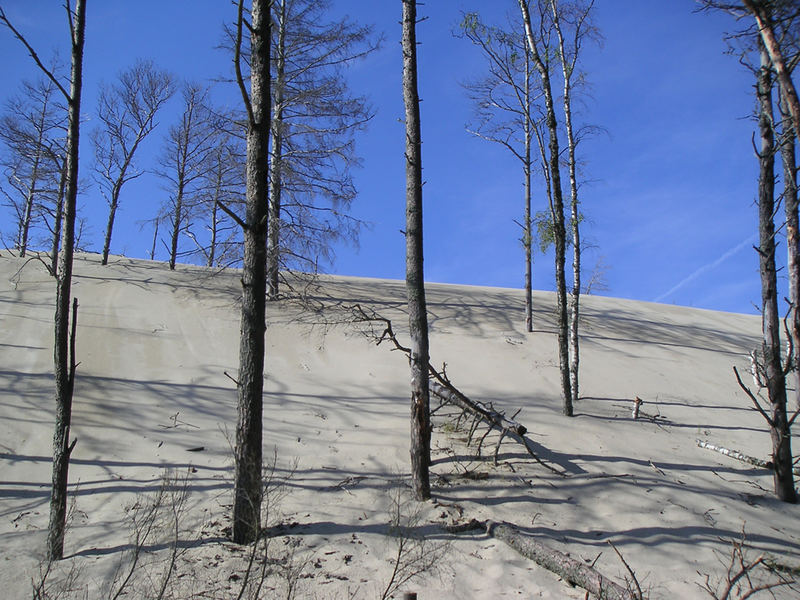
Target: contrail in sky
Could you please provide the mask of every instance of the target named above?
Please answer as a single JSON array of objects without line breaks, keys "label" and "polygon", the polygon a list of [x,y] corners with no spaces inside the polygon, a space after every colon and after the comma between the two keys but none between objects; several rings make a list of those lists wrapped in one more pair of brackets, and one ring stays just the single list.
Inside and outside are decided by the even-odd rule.
[{"label": "contrail in sky", "polygon": [[703,274],[715,268],[744,248],[751,245],[757,236],[755,234],[750,236],[735,246],[724,253],[714,261],[702,266],[683,279],[670,289],[653,300],[653,302],[661,302],[689,283],[696,279]]}]

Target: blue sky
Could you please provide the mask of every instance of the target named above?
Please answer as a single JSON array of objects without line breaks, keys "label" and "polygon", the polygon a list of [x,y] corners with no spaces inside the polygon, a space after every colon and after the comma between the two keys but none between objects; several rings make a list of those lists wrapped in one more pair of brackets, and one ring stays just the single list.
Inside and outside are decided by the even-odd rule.
[{"label": "blue sky", "polygon": [[[756,165],[751,145],[752,77],[725,51],[724,32],[736,26],[725,14],[694,14],[694,0],[598,0],[595,20],[605,39],[603,46],[586,46],[583,65],[593,88],[581,109],[580,121],[604,127],[607,132],[583,143],[580,157],[584,162],[583,210],[587,218],[583,235],[593,246],[584,254],[587,273],[599,259],[606,264],[607,295],[752,314],[760,297],[755,244]],[[521,288],[523,281],[523,257],[516,220],[523,214],[520,164],[504,149],[470,136],[464,129],[472,110],[460,83],[484,70],[483,58],[472,45],[451,35],[463,11],[479,11],[488,22],[503,20],[505,12],[516,10],[516,0],[430,0],[418,9],[427,19],[418,26],[424,174],[426,278],[430,281]],[[359,196],[352,206],[354,215],[372,224],[361,235],[360,248],[338,247],[333,273],[392,278],[404,277],[404,181],[399,0],[333,0],[333,11],[372,25],[386,37],[383,48],[348,70],[354,92],[368,95],[378,114],[357,143],[364,167],[355,173]],[[92,152],[87,139],[99,81],[107,81],[142,56],[186,79],[207,80],[228,73],[229,57],[213,48],[219,42],[222,22],[231,19],[235,8],[225,0],[88,0],[82,172],[88,182]],[[153,216],[164,194],[155,176],[144,176],[125,189],[111,252],[144,257],[150,248],[152,231],[140,231],[137,223]],[[65,15],[56,0],[3,0],[0,5],[45,57],[56,47],[68,58]],[[32,61],[7,31],[0,31],[0,101],[14,93],[22,79],[36,76]],[[100,251],[107,207],[96,187],[86,187],[79,204],[90,223],[90,246]],[[161,125],[147,141],[138,163],[149,168],[179,104],[174,100],[159,119]],[[535,256],[534,288],[553,290],[552,254]],[[534,185],[535,211],[544,209],[543,188],[538,179]],[[236,102],[235,90],[218,89],[217,100]],[[0,209],[4,231],[9,217],[8,209]]]}]

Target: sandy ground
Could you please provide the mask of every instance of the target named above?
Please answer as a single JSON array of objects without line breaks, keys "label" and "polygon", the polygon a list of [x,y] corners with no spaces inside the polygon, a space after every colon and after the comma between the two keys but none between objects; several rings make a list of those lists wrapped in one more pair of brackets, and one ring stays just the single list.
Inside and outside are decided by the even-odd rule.
[{"label": "sandy ground", "polygon": [[[702,598],[704,577],[722,578],[732,542],[745,533],[751,558],[765,554],[793,567],[800,565],[800,510],[771,498],[772,474],[696,446],[697,438],[766,459],[771,446],[765,425],[736,384],[731,366],[747,371],[747,352],[758,344],[760,321],[755,317],[596,297],[584,298],[580,400],[573,420],[561,416],[552,293],[535,294],[535,334],[522,331],[522,291],[432,284],[428,286],[432,362],[447,363],[448,376],[467,395],[519,416],[546,462],[567,475],[562,477],[540,466],[513,442],[502,442],[497,467],[490,460],[496,437],[487,437],[483,457],[477,457],[447,410],[438,411],[433,439],[433,502],[418,504],[408,499],[408,366],[402,354],[374,344],[350,325],[322,326],[319,320],[339,321],[340,313],[309,317],[287,302],[269,305],[264,426],[265,457],[277,456],[273,476],[283,486],[270,497],[270,570],[261,597],[285,597],[291,584],[302,598],[379,598],[391,575],[397,538],[387,534],[397,498],[403,515],[425,539],[424,555],[437,558],[436,567],[401,586],[422,598],[583,598],[583,594],[481,532],[447,535],[437,525],[472,518],[513,522],[523,533],[588,562],[622,584],[627,571],[607,542],[618,547],[652,598]],[[115,258],[104,268],[96,255],[84,255],[76,263],[74,294],[80,302],[73,434],[78,440],[69,477],[73,502],[64,560],[49,578],[57,597],[105,598],[118,587],[132,556],[132,518],[142,519],[166,472],[187,490],[178,526],[176,563],[166,597],[230,598],[238,594],[248,560],[247,550],[225,541],[231,505],[231,443],[236,417],[234,378],[238,361],[238,274],[184,266],[171,273],[162,263]],[[31,597],[31,581],[39,578],[47,523],[52,429],[52,331],[54,283],[40,264],[7,257],[0,257],[0,584],[5,598]],[[402,282],[328,277],[309,295],[329,302],[360,303],[391,319],[400,338],[407,340]],[[172,490],[162,503],[164,524],[146,539],[128,597],[148,597],[173,556]],[[643,412],[658,419],[631,419],[633,397],[644,398]],[[783,589],[777,597],[794,598],[800,592]]]}]

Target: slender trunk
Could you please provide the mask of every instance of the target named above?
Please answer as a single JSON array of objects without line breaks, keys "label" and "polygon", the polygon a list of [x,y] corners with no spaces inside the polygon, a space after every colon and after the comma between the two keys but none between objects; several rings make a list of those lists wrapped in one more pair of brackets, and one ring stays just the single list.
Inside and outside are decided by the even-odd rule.
[{"label": "slender trunk", "polygon": [[428,325],[424,281],[423,247],[422,162],[419,101],[417,79],[416,4],[415,0],[402,0],[403,93],[405,109],[406,143],[405,147],[406,165],[406,287],[408,300],[411,349],[410,361],[411,377],[411,449],[412,485],[417,500],[425,500],[430,498],[429,470],[431,429],[430,422],[428,367],[429,357]]},{"label": "slender trunk", "polygon": [[278,34],[276,65],[276,81],[274,87],[274,112],[271,123],[272,147],[270,171],[271,177],[269,219],[270,221],[267,258],[268,300],[277,300],[279,291],[280,245],[280,222],[282,182],[281,178],[283,155],[283,116],[285,84],[286,1],[281,0],[277,22]]},{"label": "slender trunk", "polygon": [[560,156],[558,136],[558,125],[555,113],[549,70],[549,66],[544,62],[538,50],[534,36],[529,12],[526,0],[519,0],[529,48],[536,68],[540,75],[545,100],[546,116],[546,125],[549,135],[548,152],[552,194],[552,210],[555,252],[555,263],[558,327],[558,340],[559,362],[563,402],[563,413],[567,416],[573,416],[573,407],[569,363],[569,326],[565,272],[566,232],[559,160]]},{"label": "slender trunk", "polygon": [[759,126],[761,141],[759,157],[759,254],[762,291],[762,320],[764,365],[770,408],[770,429],[773,451],[774,479],[775,493],[780,500],[795,503],[796,499],[793,480],[791,445],[786,409],[786,388],[781,353],[777,282],[775,261],[774,194],[775,181],[774,172],[774,124],[772,104],[772,90],[773,86],[769,56],[762,43],[760,47],[761,67],[758,72]]},{"label": "slender trunk", "polygon": [[794,129],[785,99],[782,94],[780,105],[785,125],[782,138],[781,150],[784,178],[784,201],[786,220],[786,231],[788,254],[787,262],[789,281],[789,299],[791,306],[789,329],[793,340],[793,355],[786,358],[793,361],[794,371],[795,407],[800,410],[800,305],[800,244],[798,210],[798,191],[795,134]]},{"label": "slender trunk", "polygon": [[211,225],[211,233],[210,246],[207,261],[207,267],[213,267],[216,256],[216,250],[218,231],[218,222],[219,200],[220,192],[222,183],[221,180],[221,168],[219,170],[215,188],[214,199],[212,206]]},{"label": "slender trunk", "polygon": [[101,262],[102,265],[107,265],[110,248],[111,237],[117,208],[121,182],[118,180],[113,187],[105,236]]},{"label": "slender trunk", "polygon": [[66,524],[66,507],[69,458],[74,444],[69,443],[74,377],[74,355],[69,354],[69,337],[71,282],[72,276],[78,178],[80,113],[86,0],[77,0],[72,30],[71,75],[70,95],[68,99],[67,176],[62,245],[57,276],[57,286],[54,354],[56,421],[53,444],[53,466],[47,546],[49,559],[56,560],[63,558],[64,535]]},{"label": "slender trunk", "polygon": [[174,270],[176,266],[177,258],[180,229],[182,218],[184,186],[183,178],[179,177],[178,189],[175,203],[175,207],[173,215],[173,225],[171,239],[169,266],[170,270]]},{"label": "slender trunk", "polygon": [[530,52],[526,45],[525,60],[524,97],[524,116],[525,120],[524,129],[524,150],[525,154],[523,170],[524,176],[525,201],[523,242],[525,254],[525,323],[527,332],[533,332],[532,272],[532,239],[531,194],[531,153],[532,135],[530,85]]},{"label": "slender trunk", "polygon": [[150,254],[150,261],[154,260],[157,243],[159,224],[159,220],[156,218],[155,222],[153,238]]},{"label": "slender trunk", "polygon": [[[563,107],[568,148],[568,166],[570,186],[570,220],[573,248],[573,285],[570,306],[569,358],[570,387],[572,402],[577,403],[579,396],[579,316],[581,282],[581,259],[580,218],[576,168],[576,146],[572,122],[571,103],[571,83],[577,57],[578,45],[576,41],[575,55],[569,60],[566,53],[556,0],[551,0],[554,24],[558,39],[563,78]],[[577,39],[582,33],[578,30],[575,34]]]},{"label": "slender trunk", "polygon": [[253,0],[251,22],[251,99],[248,105],[246,194],[246,227],[244,231],[244,254],[242,276],[242,308],[238,386],[238,418],[236,435],[234,497],[232,538],[235,543],[251,543],[259,536],[262,492],[262,435],[263,379],[265,351],[266,259],[266,246],[269,194],[269,141],[271,113],[270,54],[270,0]]},{"label": "slender trunk", "polygon": [[50,253],[51,271],[54,276],[57,273],[63,215],[63,211],[67,174],[67,162],[64,158],[62,165],[60,176],[58,196],[56,200],[56,211],[54,219],[52,243]]}]

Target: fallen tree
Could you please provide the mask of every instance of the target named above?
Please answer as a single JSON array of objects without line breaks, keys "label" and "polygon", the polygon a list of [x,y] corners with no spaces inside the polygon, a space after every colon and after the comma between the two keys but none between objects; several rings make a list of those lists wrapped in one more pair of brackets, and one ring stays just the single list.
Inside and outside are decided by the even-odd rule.
[{"label": "fallen tree", "polygon": [[[478,454],[488,433],[494,430],[498,431],[500,436],[495,447],[494,460],[496,465],[500,445],[507,436],[522,445],[534,460],[555,474],[566,476],[564,472],[554,468],[541,460],[533,450],[532,443],[526,436],[528,429],[513,418],[509,419],[503,412],[497,410],[492,406],[471,399],[461,392],[449,379],[446,372],[446,364],[440,372],[429,363],[428,367],[431,378],[430,391],[443,403],[456,406],[473,419],[468,440],[469,445],[478,424],[483,423],[488,428],[478,444]],[[379,334],[377,330],[371,330],[368,334],[378,345],[388,340],[392,345],[392,350],[400,351],[410,357],[411,350],[400,343],[393,329],[391,321],[371,310],[367,311],[359,303],[350,307],[353,323],[382,324],[383,329]]]},{"label": "fallen tree", "polygon": [[450,533],[457,533],[482,529],[489,536],[504,542],[518,553],[557,575],[572,585],[580,587],[596,598],[611,600],[640,600],[643,596],[634,573],[620,555],[622,561],[631,576],[628,585],[624,587],[605,576],[593,567],[560,551],[550,547],[535,539],[523,534],[513,525],[505,522],[483,521],[473,519],[468,522],[455,525],[443,526],[444,530]]}]

